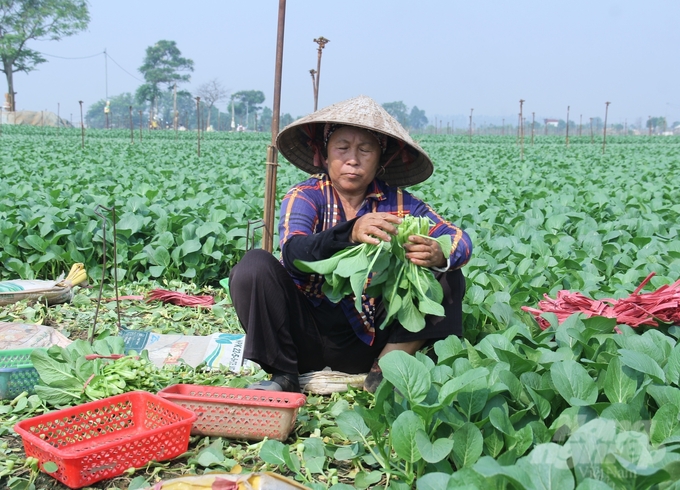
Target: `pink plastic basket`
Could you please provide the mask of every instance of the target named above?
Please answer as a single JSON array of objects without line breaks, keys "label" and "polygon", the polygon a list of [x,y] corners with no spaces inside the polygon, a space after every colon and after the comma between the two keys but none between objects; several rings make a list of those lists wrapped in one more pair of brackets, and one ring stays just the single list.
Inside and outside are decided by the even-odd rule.
[{"label": "pink plastic basket", "polygon": [[158,395],[196,413],[197,417],[191,429],[191,435],[218,436],[239,439],[261,440],[266,437],[282,441],[287,438],[294,426],[299,408],[305,404],[306,397],[302,394],[221,387],[179,384],[162,389]]},{"label": "pink plastic basket", "polygon": [[40,468],[46,472],[44,463],[51,462],[57,465],[57,470],[48,474],[71,488],[80,488],[104,479],[118,476],[131,467],[141,467],[153,460],[160,461],[174,458],[187,451],[191,425],[197,417],[193,412],[150,393],[138,391],[123,394],[48,413],[19,422],[14,429],[22,437],[26,454],[39,460]]}]

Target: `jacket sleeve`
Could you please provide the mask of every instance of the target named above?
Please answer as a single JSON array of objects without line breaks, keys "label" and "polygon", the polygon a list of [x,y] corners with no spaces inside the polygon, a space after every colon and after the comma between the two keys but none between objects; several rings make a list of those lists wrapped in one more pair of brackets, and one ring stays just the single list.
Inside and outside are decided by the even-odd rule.
[{"label": "jacket sleeve", "polygon": [[356,219],[341,223],[330,229],[317,233],[309,235],[296,235],[290,238],[282,247],[282,253],[283,263],[286,268],[297,275],[307,275],[299,270],[294,266],[294,260],[311,261],[316,261],[325,259],[330,257],[337,252],[342,250],[348,247],[357,245],[350,242],[350,237]]},{"label": "jacket sleeve", "polygon": [[295,260],[314,261],[328,258],[337,252],[353,245],[350,241],[350,236],[356,219],[340,223],[324,231],[320,231],[320,222],[322,218],[321,210],[326,205],[320,193],[308,189],[304,183],[292,188],[283,199],[281,207],[279,225],[280,247],[284,266],[291,272],[297,275],[308,275],[296,269],[293,264]]}]

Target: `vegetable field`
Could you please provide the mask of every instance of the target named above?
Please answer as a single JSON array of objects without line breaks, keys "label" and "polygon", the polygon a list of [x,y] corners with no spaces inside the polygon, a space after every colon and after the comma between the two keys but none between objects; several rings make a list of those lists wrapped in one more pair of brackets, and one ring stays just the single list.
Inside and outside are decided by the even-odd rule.
[{"label": "vegetable field", "polygon": [[[449,338],[436,344],[432,354],[413,357],[393,353],[380,360],[387,381],[373,396],[357,389],[328,397],[310,396],[288,441],[255,442],[193,437],[187,454],[169,463],[156,463],[99,484],[95,488],[142,488],[187,472],[276,470],[313,488],[517,488],[680,488],[680,329],[671,325],[634,329],[608,318],[573,316],[560,326],[552,313],[544,316],[551,326],[544,332],[521,306],[535,307],[544,294],[554,298],[559,290],[576,291],[595,299],[628,297],[652,271],[654,275],[642,292],[650,292],[680,279],[680,138],[611,137],[605,151],[587,137],[579,138],[537,137],[535,146],[525,146],[524,160],[513,137],[422,136],[420,142],[435,162],[435,175],[411,190],[471,235],[475,247],[471,261],[465,266],[464,339]],[[123,130],[89,130],[82,149],[79,130],[3,127],[0,137],[0,279],[56,278],[75,262],[84,262],[93,288],[81,288],[71,304],[53,307],[24,303],[0,308],[0,321],[48,324],[74,339],[84,339],[91,328],[102,272],[105,230],[107,262],[103,296],[113,297],[113,216],[109,209],[115,206],[118,275],[122,294],[145,294],[155,287],[215,296],[218,305],[209,310],[138,302],[122,302],[122,324],[128,328],[201,335],[241,331],[219,282],[249,247],[260,242],[267,135],[254,133],[205,133],[198,158],[195,133],[145,132],[142,139]],[[25,459],[18,438],[10,428],[19,420],[56,408],[37,395],[0,402],[0,485],[16,488],[66,488],[35,470],[37,462]],[[142,381],[120,379],[123,392],[142,386],[158,388],[175,382],[243,386],[263,373],[230,374],[181,368],[146,372]],[[95,336],[114,351],[117,318],[114,303],[104,303]],[[278,197],[305,175],[284,161],[278,169]],[[98,396],[93,387],[82,391],[82,401]]]}]

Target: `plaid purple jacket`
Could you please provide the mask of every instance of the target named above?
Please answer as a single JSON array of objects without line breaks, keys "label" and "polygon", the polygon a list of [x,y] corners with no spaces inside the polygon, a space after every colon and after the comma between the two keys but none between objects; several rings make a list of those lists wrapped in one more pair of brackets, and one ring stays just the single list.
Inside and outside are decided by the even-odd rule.
[{"label": "plaid purple jacket", "polygon": [[[290,189],[284,198],[281,206],[279,226],[280,246],[282,251],[291,238],[299,235],[310,236],[329,229],[341,223],[347,222],[339,197],[327,174],[316,174]],[[408,215],[429,217],[435,224],[429,231],[429,235],[435,238],[447,234],[452,236],[452,245],[449,256],[448,270],[461,268],[468,262],[472,249],[471,241],[468,235],[461,229],[440,217],[430,206],[401,188],[393,188],[378,180],[374,180],[370,186],[365,202],[356,217],[372,212],[388,212],[401,217]],[[358,338],[371,346],[375,337],[375,324],[376,298],[364,297],[362,311],[358,312],[354,305],[354,297],[343,298],[340,304]],[[297,286],[315,306],[327,300],[322,292],[323,276],[317,275],[298,275],[287,268]]]}]

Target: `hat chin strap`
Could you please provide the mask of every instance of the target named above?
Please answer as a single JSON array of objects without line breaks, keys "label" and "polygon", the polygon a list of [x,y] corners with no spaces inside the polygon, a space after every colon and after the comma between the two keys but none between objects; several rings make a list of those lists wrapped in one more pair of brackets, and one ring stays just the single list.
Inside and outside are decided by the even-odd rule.
[{"label": "hat chin strap", "polygon": [[397,139],[393,139],[399,144],[399,149],[395,152],[392,155],[384,164],[380,166],[380,170],[379,171],[381,176],[385,174],[386,168],[395,158],[395,157],[400,156],[402,161],[405,163],[407,171],[408,171],[410,165],[414,160],[414,159],[408,150],[406,143]]},{"label": "hat chin strap", "polygon": [[313,166],[321,168],[325,168],[320,143],[316,137],[316,124],[307,124],[302,127],[304,132],[307,136],[309,138],[306,144],[308,147],[312,148],[314,156],[313,157]]}]

